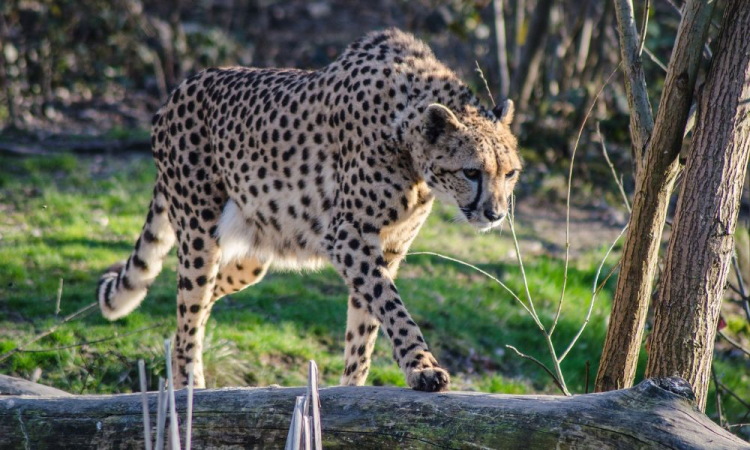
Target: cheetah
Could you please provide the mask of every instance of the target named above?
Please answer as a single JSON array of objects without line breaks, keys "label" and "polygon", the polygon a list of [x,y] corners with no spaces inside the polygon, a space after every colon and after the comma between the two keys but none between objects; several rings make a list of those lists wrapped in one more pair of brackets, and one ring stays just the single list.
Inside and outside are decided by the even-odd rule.
[{"label": "cheetah", "polygon": [[507,213],[509,197],[522,170],[516,140],[509,129],[514,105],[508,99],[493,109],[483,107],[468,87],[436,57],[428,46],[410,34],[394,29],[371,33],[349,45],[338,59],[318,71],[232,67],[208,69],[183,81],[153,118],[151,144],[158,173],[145,224],[128,260],[108,268],[99,281],[96,294],[103,316],[114,321],[137,308],[160,270],[170,247],[178,245],[177,324],[172,365],[175,385],[184,386],[192,369],[196,387],[205,387],[202,359],[205,326],[215,301],[259,282],[271,266],[296,269],[315,268],[330,262],[349,288],[343,385],[364,385],[369,369],[375,341],[380,326],[392,343],[393,355],[411,388],[424,391],[447,390],[451,377],[431,353],[417,324],[413,321],[394,283],[398,267],[437,199],[457,207],[466,220],[482,231],[501,225]]}]

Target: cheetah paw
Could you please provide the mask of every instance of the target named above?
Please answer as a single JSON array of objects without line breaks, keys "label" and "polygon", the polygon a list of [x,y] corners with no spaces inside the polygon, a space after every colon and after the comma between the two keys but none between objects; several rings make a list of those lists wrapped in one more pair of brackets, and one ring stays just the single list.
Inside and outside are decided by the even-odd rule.
[{"label": "cheetah paw", "polygon": [[437,392],[449,390],[450,378],[449,372],[439,367],[429,367],[431,368],[415,369],[410,372],[407,378],[407,382],[409,386],[416,390],[428,392]]}]

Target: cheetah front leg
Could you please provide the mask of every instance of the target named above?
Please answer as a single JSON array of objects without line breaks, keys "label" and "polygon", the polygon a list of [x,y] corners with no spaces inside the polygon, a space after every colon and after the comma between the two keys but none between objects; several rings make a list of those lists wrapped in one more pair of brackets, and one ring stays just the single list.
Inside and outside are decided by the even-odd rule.
[{"label": "cheetah front leg", "polygon": [[[333,245],[331,260],[350,288],[349,317],[347,328],[353,335],[352,342],[347,342],[346,366],[342,382],[348,384],[363,384],[369,368],[370,356],[377,328],[371,329],[370,325],[380,322],[392,343],[394,358],[404,373],[408,385],[416,390],[429,391],[442,391],[448,388],[450,378],[448,372],[442,368],[430,352],[418,326],[411,318],[399,295],[379,246],[368,242],[356,228],[349,224],[343,224],[334,234],[343,245]],[[360,324],[365,326],[365,333],[359,337]],[[362,356],[359,350],[363,345]]]}]

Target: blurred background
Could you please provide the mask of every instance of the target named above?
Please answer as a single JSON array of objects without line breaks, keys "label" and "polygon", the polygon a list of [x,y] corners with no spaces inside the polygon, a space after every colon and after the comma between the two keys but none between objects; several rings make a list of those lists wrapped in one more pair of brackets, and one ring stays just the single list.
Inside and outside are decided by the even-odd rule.
[{"label": "blurred background", "polygon": [[[563,349],[583,321],[601,259],[629,218],[617,181],[629,197],[633,189],[627,103],[622,79],[613,2],[590,0],[409,0],[200,0],[4,0],[0,5],[0,355],[19,347],[23,350],[0,358],[0,372],[46,383],[77,393],[127,392],[138,387],[134,360],[146,357],[152,382],[163,370],[158,343],[174,328],[174,257],[138,311],[122,321],[108,323],[92,308],[64,323],[65,316],[91,303],[99,272],[127,255],[143,221],[155,173],[148,148],[151,116],[181,80],[207,67],[234,65],[317,69],[332,61],[349,43],[368,32],[394,26],[416,34],[489,105],[493,98],[509,97],[516,102],[516,130],[526,166],[518,188],[517,227],[532,294],[545,324],[553,319],[563,279],[567,177],[574,148],[570,243],[572,260],[566,302],[555,341]],[[217,303],[210,326],[206,356],[208,385],[300,384],[304,378],[306,358],[318,360],[325,384],[335,384],[341,371],[347,290],[331,269],[310,275],[272,273],[261,284]],[[555,386],[540,368],[505,351],[508,343],[546,362],[542,339],[531,320],[503,289],[470,269],[426,256],[413,256],[403,265],[398,286],[438,356],[453,372],[455,388],[500,392],[555,392]],[[437,251],[476,264],[521,293],[523,288],[508,230],[479,235],[467,225],[454,223],[452,210],[439,205],[412,250]],[[715,384],[723,395],[712,394],[708,412],[715,420],[735,424],[750,421],[750,357],[720,339],[716,346]],[[643,59],[650,97],[656,109],[680,17],[680,0],[653,0],[644,16],[644,2],[635,2],[639,28],[648,17]],[[615,275],[597,297],[591,323],[563,367],[571,390],[583,393],[595,375],[605,330]],[[750,326],[743,312],[744,292],[740,280],[733,276],[724,309],[723,332],[748,349]],[[379,341],[369,383],[404,385],[385,342]],[[747,238],[748,201],[744,199],[738,236],[738,265],[750,280],[750,242]],[[719,30],[713,25],[698,84],[707,71],[712,39]],[[51,326],[63,324],[57,331],[27,347],[26,342]],[[616,266],[618,246],[604,265],[600,280]],[[719,23],[724,3],[719,1],[713,23]],[[748,427],[736,426],[731,431],[748,434]]]}]

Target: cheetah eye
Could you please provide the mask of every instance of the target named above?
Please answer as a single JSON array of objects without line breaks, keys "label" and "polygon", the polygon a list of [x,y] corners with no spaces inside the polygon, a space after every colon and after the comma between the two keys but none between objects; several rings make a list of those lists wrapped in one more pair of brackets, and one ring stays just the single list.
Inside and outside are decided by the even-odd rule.
[{"label": "cheetah eye", "polygon": [[481,175],[480,171],[476,169],[464,169],[462,172],[466,178],[472,181],[476,181],[480,179]]},{"label": "cheetah eye", "polygon": [[514,169],[510,171],[505,175],[507,179],[513,178],[518,172],[518,170]]}]

